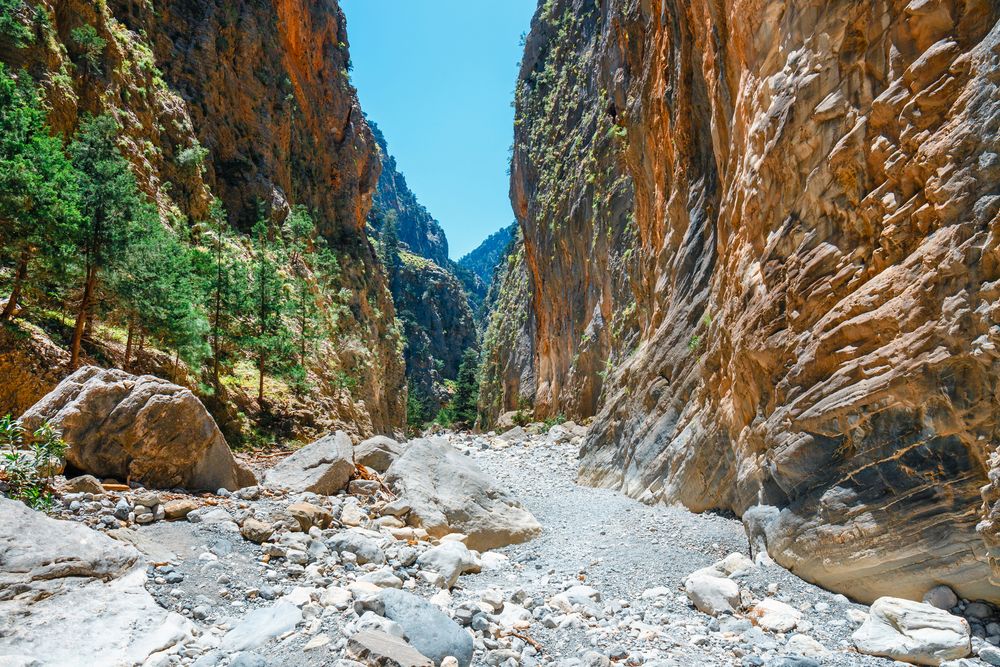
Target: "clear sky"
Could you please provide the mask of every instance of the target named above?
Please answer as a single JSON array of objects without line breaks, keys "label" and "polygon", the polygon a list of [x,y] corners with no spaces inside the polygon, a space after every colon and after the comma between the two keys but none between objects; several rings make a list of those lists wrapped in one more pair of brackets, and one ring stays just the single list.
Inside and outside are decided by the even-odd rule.
[{"label": "clear sky", "polygon": [[492,233],[514,220],[508,196],[508,149],[513,139],[513,111],[511,104],[521,52],[520,35],[527,31],[538,0],[341,0],[347,18],[353,68],[352,81],[358,89],[363,111],[380,126],[412,191],[446,230],[452,259],[458,259]]}]

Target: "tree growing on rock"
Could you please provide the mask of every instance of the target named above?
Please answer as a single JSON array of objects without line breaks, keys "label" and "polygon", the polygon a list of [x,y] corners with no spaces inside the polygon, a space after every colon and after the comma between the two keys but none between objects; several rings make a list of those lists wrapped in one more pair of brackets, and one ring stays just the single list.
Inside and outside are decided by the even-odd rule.
[{"label": "tree growing on rock", "polygon": [[57,267],[68,255],[71,240],[80,223],[76,177],[71,163],[65,154],[62,140],[49,134],[36,89],[26,72],[15,78],[0,62],[0,250],[16,265],[9,298],[0,314],[0,321],[8,321],[15,313],[33,267]]}]

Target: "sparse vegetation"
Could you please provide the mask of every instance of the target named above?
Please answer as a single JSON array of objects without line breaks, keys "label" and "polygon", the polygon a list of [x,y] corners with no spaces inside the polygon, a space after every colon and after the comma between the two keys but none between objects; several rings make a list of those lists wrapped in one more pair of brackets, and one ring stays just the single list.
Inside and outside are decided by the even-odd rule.
[{"label": "sparse vegetation", "polygon": [[0,447],[2,451],[2,461],[0,465],[0,491],[10,498],[22,501],[34,509],[45,510],[52,506],[53,498],[52,479],[61,466],[67,447],[59,431],[47,421],[29,435],[20,421],[7,415],[0,419]]}]

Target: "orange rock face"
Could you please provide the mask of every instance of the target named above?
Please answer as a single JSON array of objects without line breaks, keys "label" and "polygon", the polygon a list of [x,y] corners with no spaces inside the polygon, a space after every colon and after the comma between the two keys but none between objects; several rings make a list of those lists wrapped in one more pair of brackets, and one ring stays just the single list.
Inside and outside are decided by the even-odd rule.
[{"label": "orange rock face", "polygon": [[[593,9],[593,39],[554,66],[591,71],[607,100],[590,103],[614,117],[627,144],[619,166],[634,187],[636,239],[631,275],[639,340],[610,371],[583,454],[580,481],[619,489],[650,502],[681,502],[695,510],[728,509],[741,514],[757,504],[780,508],[758,526],[773,558],[804,577],[867,602],[885,594],[917,598],[935,583],[950,583],[963,597],[1000,599],[1000,570],[989,567],[1000,543],[996,488],[988,488],[990,459],[1000,440],[1000,134],[1000,7],[986,0],[833,1],[685,3],[611,2]],[[538,261],[532,285],[536,317],[560,276]],[[539,327],[534,368],[541,375],[552,365],[553,336]],[[528,50],[553,51],[557,30],[535,30]],[[530,254],[538,223],[521,220]],[[559,263],[570,267],[589,260],[578,252]],[[571,2],[555,2],[554,18],[572,10]]]}]

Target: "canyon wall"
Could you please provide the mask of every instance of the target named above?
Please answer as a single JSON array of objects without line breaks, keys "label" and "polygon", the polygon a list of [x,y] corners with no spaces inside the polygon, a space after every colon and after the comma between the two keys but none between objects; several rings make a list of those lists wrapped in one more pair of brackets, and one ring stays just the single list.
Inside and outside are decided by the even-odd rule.
[{"label": "canyon wall", "polygon": [[[24,68],[43,86],[53,130],[69,134],[85,114],[111,113],[123,127],[118,145],[133,167],[141,187],[159,206],[163,219],[175,228],[204,221],[213,196],[222,200],[235,227],[247,232],[262,210],[279,223],[295,205],[307,206],[340,262],[341,293],[348,294],[336,341],[329,341],[312,371],[319,384],[309,401],[281,406],[292,420],[307,416],[316,431],[339,425],[360,436],[389,431],[401,425],[405,408],[403,372],[393,307],[385,275],[365,234],[365,222],[381,169],[376,145],[349,80],[350,65],[345,18],[335,0],[283,0],[223,2],[146,1],[26,0],[15,4],[19,19],[33,34],[22,46],[0,35],[0,58],[16,69]],[[92,29],[98,40],[80,40],[80,28]]]},{"label": "canyon wall", "polygon": [[[571,342],[596,304],[633,302],[637,338],[610,336],[612,362],[581,457],[580,481],[622,490],[648,502],[680,502],[693,509],[745,512],[774,559],[805,578],[867,602],[886,594],[918,597],[935,583],[949,583],[965,597],[1000,599],[996,499],[1000,470],[989,462],[1000,439],[1000,91],[1000,7],[988,0],[821,1],[723,0],[716,2],[546,0],[535,17],[520,78],[512,195],[524,235],[526,315],[518,325],[526,346],[496,347],[495,384],[532,376],[536,413],[545,416],[565,408],[586,417],[591,401],[575,402]],[[627,243],[609,242],[606,251],[580,245],[599,229],[625,230],[613,207],[579,219],[579,206],[541,214],[554,178],[571,202],[583,191],[575,152],[591,129],[580,106],[613,122],[621,147],[597,149],[628,182],[635,223]],[[585,79],[551,97],[550,65],[561,79]],[[629,257],[616,273],[604,257]],[[597,175],[597,195],[615,195]],[[552,164],[531,156],[552,154]]]},{"label": "canyon wall", "polygon": [[[471,275],[449,259],[447,239],[443,229],[412,192],[389,149],[386,139],[375,124],[371,123],[383,166],[368,218],[370,232],[380,245],[387,267],[390,289],[405,343],[403,353],[408,388],[413,400],[408,407],[413,422],[430,421],[452,397],[445,381],[456,380],[463,351],[477,343],[477,333],[468,295],[460,275]],[[391,219],[395,240],[386,237]],[[390,251],[384,246],[387,242],[398,246]]]}]

